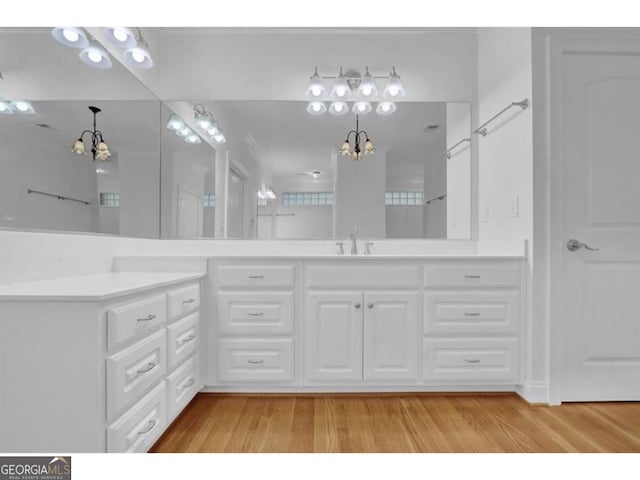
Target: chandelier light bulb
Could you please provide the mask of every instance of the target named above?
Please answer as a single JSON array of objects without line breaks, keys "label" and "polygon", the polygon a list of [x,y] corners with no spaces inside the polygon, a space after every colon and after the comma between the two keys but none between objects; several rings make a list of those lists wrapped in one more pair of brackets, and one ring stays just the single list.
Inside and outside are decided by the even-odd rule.
[{"label": "chandelier light bulb", "polygon": [[77,139],[72,146],[71,151],[75,154],[82,155],[86,155],[85,147],[83,142],[82,139]]}]

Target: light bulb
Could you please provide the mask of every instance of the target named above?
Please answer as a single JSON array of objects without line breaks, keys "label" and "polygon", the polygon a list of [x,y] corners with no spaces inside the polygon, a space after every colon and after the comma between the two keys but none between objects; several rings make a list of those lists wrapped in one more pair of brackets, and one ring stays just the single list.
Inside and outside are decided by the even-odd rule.
[{"label": "light bulb", "polygon": [[364,112],[366,109],[366,105],[362,103],[361,103],[357,105],[357,110],[360,112]]},{"label": "light bulb", "polygon": [[186,127],[184,127],[177,131],[177,134],[184,137],[185,136],[189,135],[191,133],[191,129],[190,128],[185,126]]},{"label": "light bulb", "polygon": [[400,91],[398,86],[396,85],[391,85],[389,88],[389,95],[392,96],[397,96],[399,92]]},{"label": "light bulb", "polygon": [[102,56],[98,51],[94,50],[90,50],[88,53],[88,59],[95,63],[100,63],[101,59],[102,61]]},{"label": "light bulb", "polygon": [[393,114],[396,110],[396,106],[394,102],[380,102],[376,108],[376,112],[380,115],[389,115]]},{"label": "light bulb", "polygon": [[387,112],[391,109],[390,104],[386,103],[383,103],[381,106],[382,111]]},{"label": "light bulb", "polygon": [[346,88],[342,87],[343,86],[338,86],[335,91],[335,95],[340,98],[341,98],[345,97],[347,92]]},{"label": "light bulb", "polygon": [[132,55],[131,53],[132,58],[135,62],[140,63],[144,62],[145,58],[145,54],[140,50],[136,49],[137,50],[133,50]]},{"label": "light bulb", "polygon": [[128,39],[127,33],[123,30],[119,28],[114,28],[113,33],[114,38],[120,42],[124,42]]},{"label": "light bulb", "polygon": [[16,101],[15,103],[14,101],[14,105],[17,110],[21,112],[26,112],[29,110],[29,106],[26,102],[20,101]]},{"label": "light bulb", "polygon": [[322,91],[322,90],[319,86],[315,85],[313,86],[312,86],[310,91],[312,96],[317,97],[321,95]]},{"label": "light bulb", "polygon": [[367,96],[371,95],[372,91],[372,89],[371,85],[364,85],[362,89],[362,94],[366,96]]},{"label": "light bulb", "polygon": [[337,112],[342,112],[344,108],[344,107],[342,103],[338,103],[334,106],[334,110]]},{"label": "light bulb", "polygon": [[9,103],[5,101],[0,101],[0,113],[13,113]]},{"label": "light bulb", "polygon": [[73,43],[77,42],[79,39],[79,34],[75,31],[68,29],[64,28],[62,33],[65,39]]}]

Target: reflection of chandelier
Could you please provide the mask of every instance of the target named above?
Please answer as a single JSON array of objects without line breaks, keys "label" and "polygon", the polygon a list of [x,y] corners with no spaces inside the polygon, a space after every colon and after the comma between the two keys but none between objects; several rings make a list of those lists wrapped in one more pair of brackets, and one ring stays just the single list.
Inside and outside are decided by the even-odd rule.
[{"label": "reflection of chandelier", "polygon": [[[363,130],[359,130],[359,116],[356,114],[356,129],[348,132],[345,140],[340,149],[340,153],[344,156],[349,156],[353,158],[353,160],[359,161],[363,155],[373,154],[375,152],[375,148],[368,136],[367,132]],[[364,147],[364,151],[361,150],[360,143],[360,135],[364,135],[365,139]],[[352,150],[349,141],[352,133],[354,137],[354,146]]]},{"label": "reflection of chandelier", "polygon": [[74,143],[71,149],[73,153],[78,154],[86,155],[85,147],[83,141],[84,135],[88,133],[91,134],[91,151],[93,155],[93,160],[106,161],[112,156],[107,145],[103,138],[102,131],[97,130],[96,121],[96,116],[101,110],[100,108],[93,106],[88,106],[89,110],[93,113],[93,131],[89,130],[84,130],[79,137]]}]

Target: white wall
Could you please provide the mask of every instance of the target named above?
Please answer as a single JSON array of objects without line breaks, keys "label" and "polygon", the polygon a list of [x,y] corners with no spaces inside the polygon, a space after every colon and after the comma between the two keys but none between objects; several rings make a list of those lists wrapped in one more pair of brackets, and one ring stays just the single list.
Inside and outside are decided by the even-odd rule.
[{"label": "white wall", "polygon": [[[527,280],[528,298],[532,297],[533,262],[532,249],[533,227],[533,133],[532,106],[525,110],[514,107],[489,125],[486,138],[476,134],[473,140],[478,144],[478,170],[479,220],[478,249],[480,254],[511,255],[522,255],[524,243],[527,239],[529,267]],[[478,34],[478,91],[477,114],[480,124],[487,120],[514,101],[520,101],[526,98],[533,102],[532,32],[531,28],[480,28]],[[541,351],[533,342],[536,337],[531,302],[527,305],[526,364],[524,392],[530,399],[533,391],[546,391],[547,372],[538,366],[546,362],[546,352]],[[513,211],[517,204],[517,214]],[[537,397],[536,401],[546,401]]]},{"label": "white wall", "polygon": [[[122,155],[118,160],[118,173],[120,189],[119,228],[120,235],[132,237],[155,238],[159,237],[160,223],[160,154],[159,150],[153,153],[137,155]],[[152,151],[156,146],[150,147]]]},{"label": "white wall", "polygon": [[384,238],[386,233],[385,218],[386,152],[378,149],[374,154],[365,156],[359,161],[354,161],[347,157],[340,156],[335,163],[336,167],[334,174],[335,183],[334,196],[334,227],[333,232],[335,237],[347,237],[358,226],[359,235],[363,237]]},{"label": "white wall", "polygon": [[[446,159],[447,227],[447,238],[454,239],[465,239],[471,237],[471,146],[469,142],[464,142],[450,152],[452,158]],[[447,103],[446,147],[450,148],[461,140],[470,137],[471,119],[470,103]]]}]

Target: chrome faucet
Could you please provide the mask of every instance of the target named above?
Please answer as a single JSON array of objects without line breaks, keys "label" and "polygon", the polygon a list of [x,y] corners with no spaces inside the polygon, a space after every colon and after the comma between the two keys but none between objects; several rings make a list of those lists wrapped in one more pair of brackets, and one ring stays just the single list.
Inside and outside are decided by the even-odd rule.
[{"label": "chrome faucet", "polygon": [[354,231],[350,234],[351,242],[351,255],[358,255],[357,244],[358,227],[354,227]]}]

